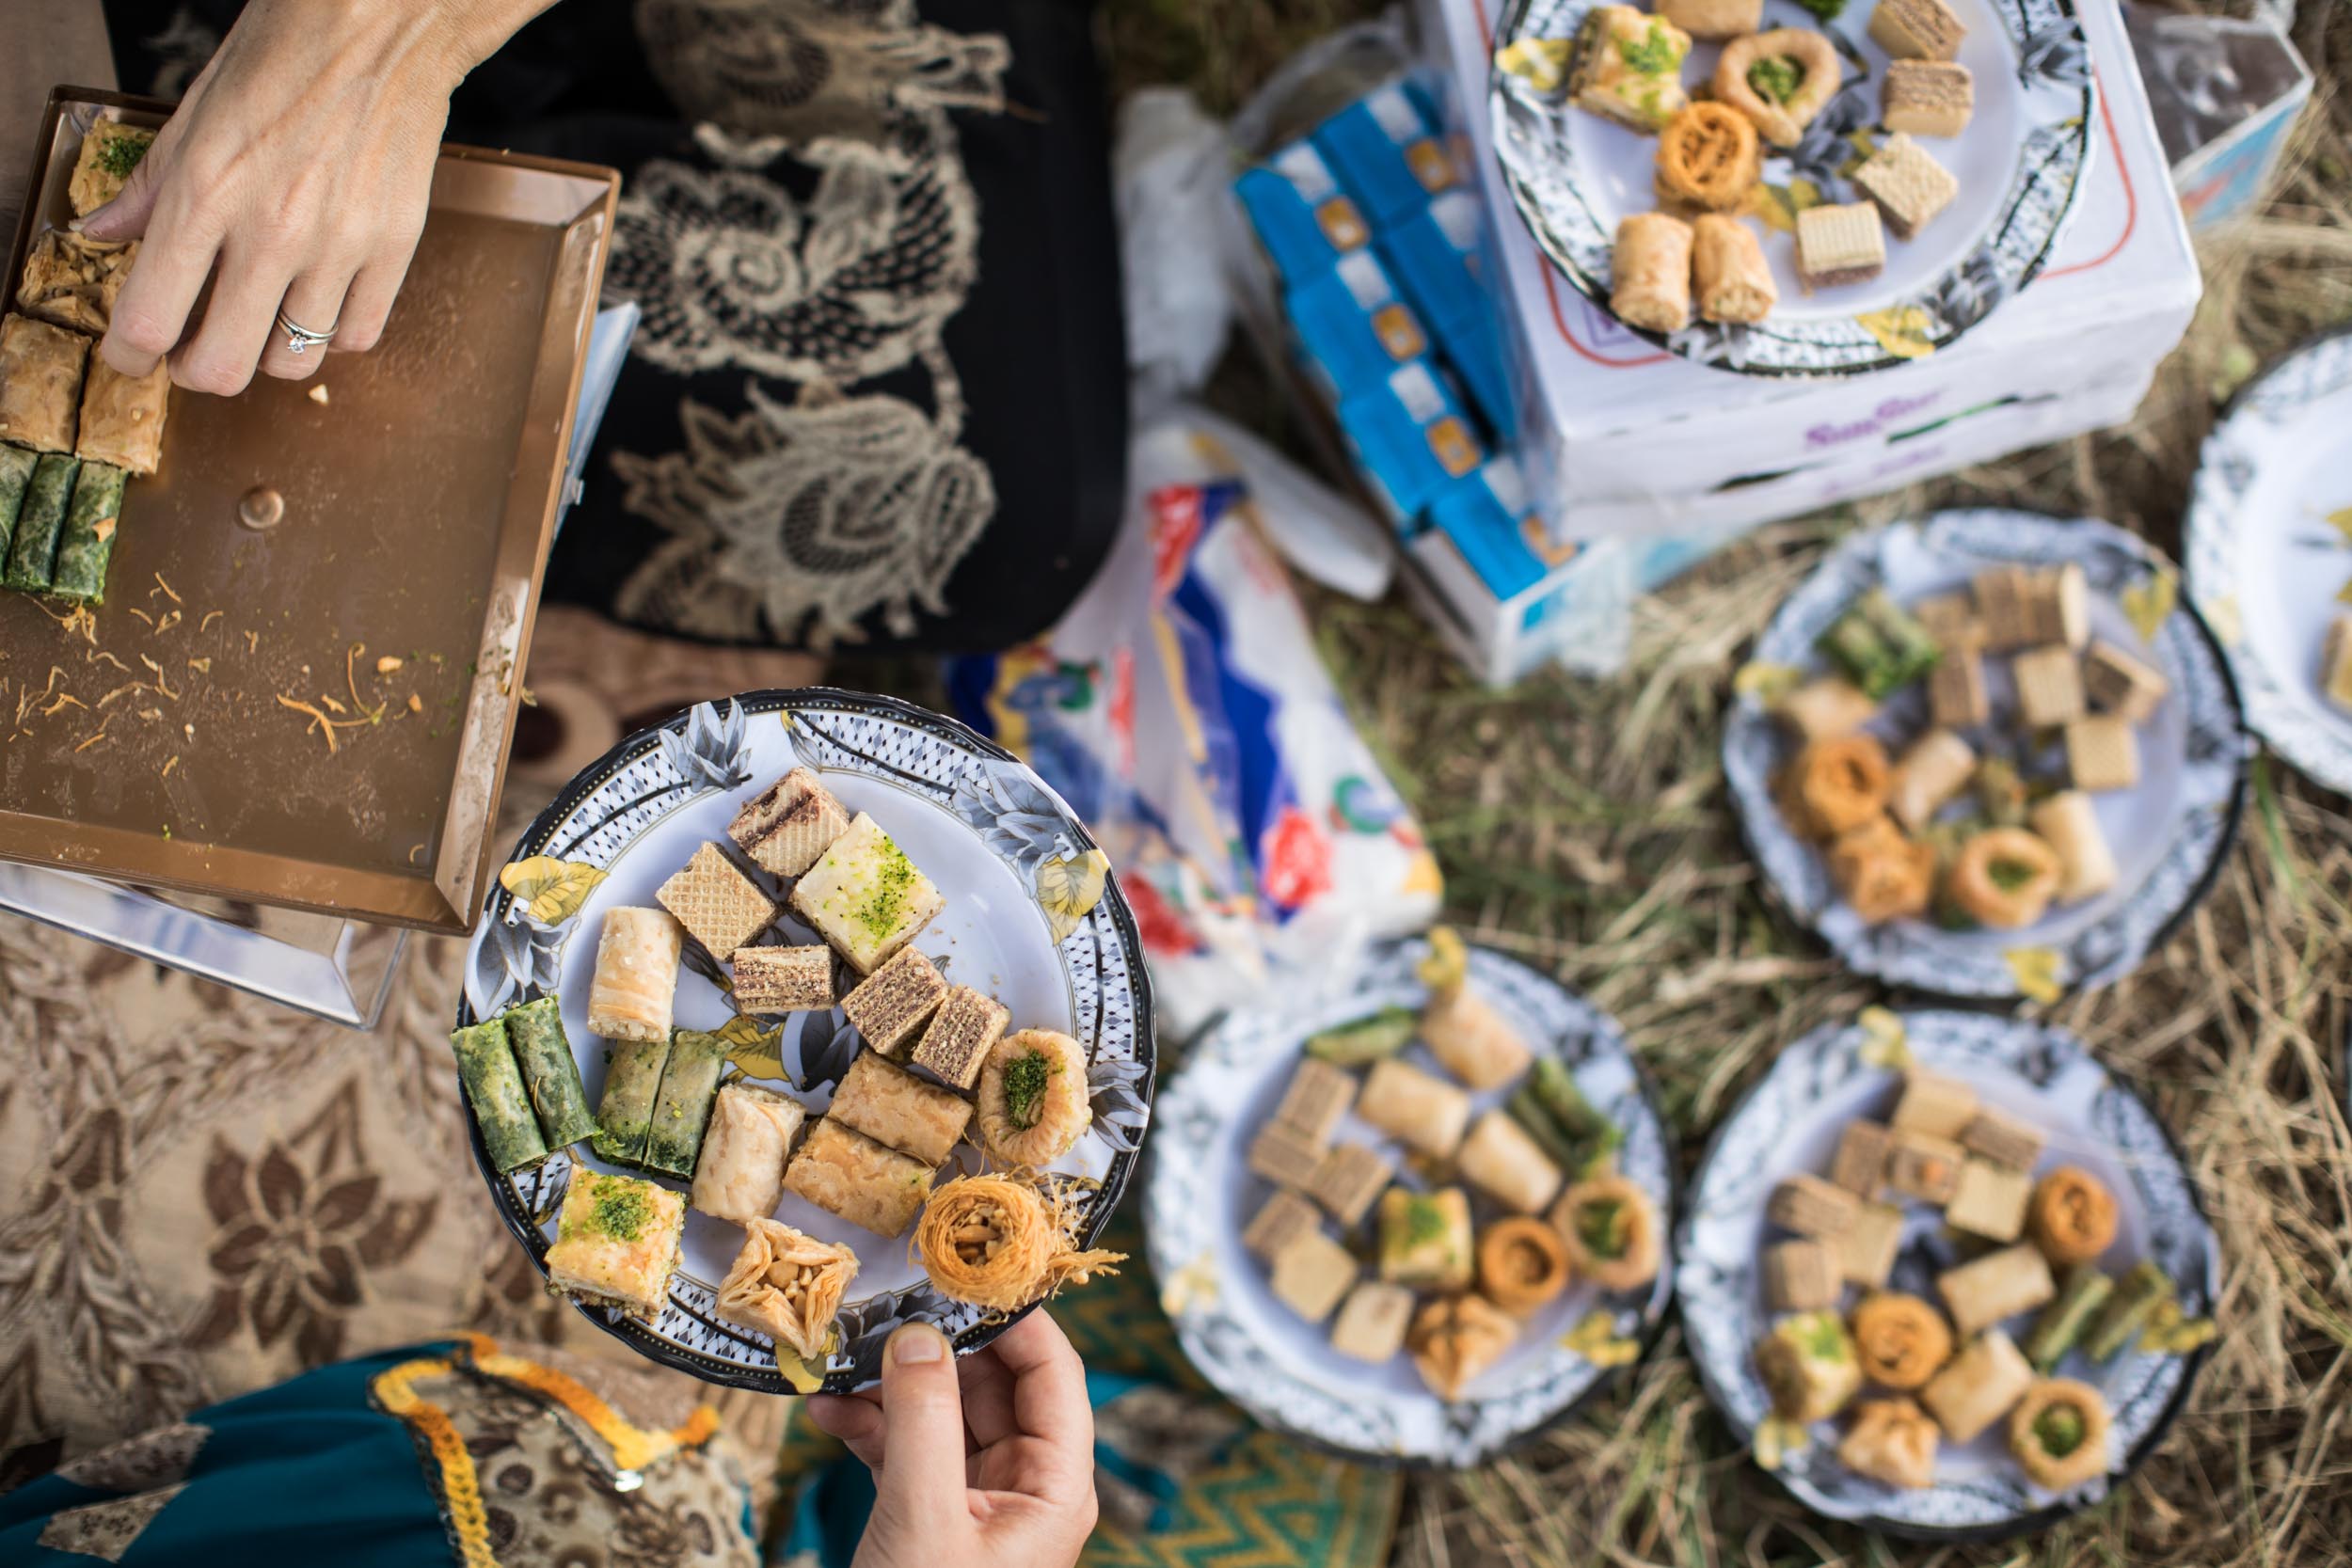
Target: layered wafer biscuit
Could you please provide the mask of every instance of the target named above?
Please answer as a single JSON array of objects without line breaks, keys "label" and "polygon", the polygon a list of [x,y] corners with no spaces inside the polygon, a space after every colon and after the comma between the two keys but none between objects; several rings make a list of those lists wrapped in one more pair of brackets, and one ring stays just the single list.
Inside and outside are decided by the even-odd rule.
[{"label": "layered wafer biscuit", "polygon": [[1897,133],[1852,175],[1853,184],[1878,206],[1887,225],[1899,239],[1912,239],[1958,196],[1958,181],[1906,134]]},{"label": "layered wafer biscuit", "polygon": [[1799,271],[1804,282],[1813,290],[1867,281],[1882,273],[1886,257],[1883,224],[1878,208],[1869,202],[1817,206],[1797,215]]},{"label": "layered wafer biscuit", "polygon": [[1973,578],[1972,591],[1987,650],[2000,653],[2036,641],[2029,601],[2033,594],[2032,576],[2026,568],[2012,564],[1988,568]]},{"label": "layered wafer biscuit", "polygon": [[2084,657],[2081,673],[2087,698],[2094,707],[2136,724],[2145,723],[2169,693],[2169,683],[2158,671],[2105,641],[2092,641]]},{"label": "layered wafer biscuit", "polygon": [[2057,728],[2082,718],[2087,708],[2078,660],[2071,650],[2061,645],[2049,645],[2016,654],[2011,663],[2020,714],[2026,725],[2038,729]]},{"label": "layered wafer biscuit", "polygon": [[1973,76],[1967,68],[1950,61],[1898,59],[1891,63],[1883,82],[1882,122],[1888,131],[1942,138],[1957,137],[1965,130],[1973,115]]},{"label": "layered wafer biscuit", "polygon": [[1268,1263],[1295,1239],[1319,1230],[1320,1217],[1314,1206],[1297,1194],[1284,1187],[1274,1191],[1242,1232],[1245,1249]]},{"label": "layered wafer biscuit", "polygon": [[2088,582],[2081,566],[2071,562],[2031,574],[2026,602],[2033,641],[2058,643],[2078,651],[2087,645],[2090,635]]},{"label": "layered wafer biscuit", "polygon": [[911,1060],[948,1084],[969,1091],[977,1080],[987,1056],[1009,1025],[1009,1011],[1000,1004],[967,986],[950,987],[912,1054]]},{"label": "layered wafer biscuit", "polygon": [[1267,1122],[1252,1140],[1246,1158],[1247,1167],[1253,1173],[1282,1185],[1305,1193],[1322,1161],[1326,1149],[1297,1129],[1279,1122]]},{"label": "layered wafer biscuit", "polygon": [[909,946],[889,959],[850,990],[841,1003],[844,1013],[869,1047],[893,1057],[901,1053],[931,1020],[950,989],[941,973],[924,954]]},{"label": "layered wafer biscuit", "polygon": [[729,955],[745,946],[774,921],[778,909],[713,843],[704,843],[687,864],[659,888],[655,897],[712,955]]},{"label": "layered wafer biscuit", "polygon": [[800,877],[850,827],[850,817],[841,804],[806,768],[795,768],[741,808],[727,830],[733,842],[763,869],[781,877]]},{"label": "layered wafer biscuit", "polygon": [[833,953],[823,945],[743,947],[732,955],[735,1003],[739,1012],[774,1013],[829,1008],[834,1005]]},{"label": "layered wafer biscuit", "polygon": [[1867,25],[1868,36],[1896,59],[1950,61],[1956,57],[1967,28],[1942,0],[1880,0]]},{"label": "layered wafer biscuit", "polygon": [[1990,717],[1990,705],[1982,659],[1971,647],[1947,645],[1941,660],[1929,675],[1928,691],[1932,721],[1938,727],[1950,730],[1964,729],[1986,723]]},{"label": "layered wafer biscuit", "polygon": [[1355,1076],[1332,1064],[1313,1057],[1303,1057],[1294,1072],[1274,1113],[1274,1121],[1295,1128],[1320,1148],[1328,1144],[1338,1123],[1354,1103],[1358,1087]]},{"label": "layered wafer biscuit", "polygon": [[1392,1165],[1375,1151],[1358,1144],[1335,1145],[1323,1155],[1305,1184],[1307,1192],[1344,1227],[1352,1227],[1362,1219],[1394,1174]]},{"label": "layered wafer biscuit", "polygon": [[2132,726],[2121,718],[2109,715],[2080,719],[2065,727],[2065,746],[2071,779],[2076,788],[2089,793],[2135,788],[2140,778],[2136,737]]}]

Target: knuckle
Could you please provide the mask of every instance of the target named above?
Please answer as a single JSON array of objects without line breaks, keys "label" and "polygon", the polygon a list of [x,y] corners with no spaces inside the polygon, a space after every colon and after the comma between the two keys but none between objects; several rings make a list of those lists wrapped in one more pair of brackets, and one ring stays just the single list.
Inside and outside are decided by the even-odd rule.
[{"label": "knuckle", "polygon": [[252,368],[211,360],[175,366],[171,376],[176,384],[192,391],[223,397],[236,395],[246,388],[251,379]]},{"label": "knuckle", "polygon": [[335,348],[351,352],[366,352],[376,346],[381,339],[381,326],[373,323],[355,323],[339,329],[333,344]]},{"label": "knuckle", "polygon": [[173,346],[177,337],[177,325],[167,325],[157,315],[145,309],[119,308],[112,320],[110,337],[121,345],[142,356],[150,357],[165,353]]}]

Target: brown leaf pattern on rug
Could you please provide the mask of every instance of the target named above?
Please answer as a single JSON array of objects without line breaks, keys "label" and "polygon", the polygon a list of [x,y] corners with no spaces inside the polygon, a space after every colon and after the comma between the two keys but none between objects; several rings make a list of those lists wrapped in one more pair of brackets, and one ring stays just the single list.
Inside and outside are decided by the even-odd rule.
[{"label": "brown leaf pattern on rug", "polygon": [[[326,1360],[478,1328],[523,1354],[558,1341],[577,1348],[576,1375],[596,1387],[601,1368],[643,1365],[577,1311],[546,1296],[539,1274],[501,1224],[472,1160],[448,1037],[465,957],[458,940],[410,937],[380,1025],[363,1035],[0,914],[0,1490]],[[553,623],[533,658],[608,691],[596,622]],[[720,1401],[765,1484],[784,1402],[745,1396]],[[493,840],[511,843],[552,791],[511,786]],[[214,905],[208,912],[266,930],[287,919],[277,911]],[[718,1391],[655,1370],[686,1405]],[[382,930],[359,936],[363,948],[397,940]]]},{"label": "brown leaf pattern on rug", "polygon": [[362,1301],[365,1270],[405,1259],[433,1223],[439,1199],[385,1198],[361,1138],[357,1081],[348,1081],[317,1118],[285,1143],[269,1142],[250,1160],[216,1133],[201,1183],[204,1202],[217,1227],[205,1256],[215,1276],[211,1300],[187,1341],[199,1350],[219,1344],[241,1326],[249,1326],[260,1347],[271,1349],[290,1335],[305,1366],[334,1360],[343,1353],[343,1317]]}]

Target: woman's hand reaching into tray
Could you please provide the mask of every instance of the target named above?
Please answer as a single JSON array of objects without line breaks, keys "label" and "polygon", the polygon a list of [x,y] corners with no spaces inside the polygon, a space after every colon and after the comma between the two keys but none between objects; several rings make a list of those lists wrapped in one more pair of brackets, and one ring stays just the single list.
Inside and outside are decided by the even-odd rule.
[{"label": "woman's hand reaching into tray", "polygon": [[[297,379],[317,370],[324,354],[283,324],[332,336],[334,348],[363,351],[378,341],[421,231],[451,93],[465,74],[551,0],[252,0],[115,200],[82,220],[82,231],[101,240],[143,239],[102,348],[110,365],[126,375],[145,374],[167,356],[176,385],[223,396],[242,391],[255,371]],[[194,308],[210,276],[213,294],[199,316]]]}]

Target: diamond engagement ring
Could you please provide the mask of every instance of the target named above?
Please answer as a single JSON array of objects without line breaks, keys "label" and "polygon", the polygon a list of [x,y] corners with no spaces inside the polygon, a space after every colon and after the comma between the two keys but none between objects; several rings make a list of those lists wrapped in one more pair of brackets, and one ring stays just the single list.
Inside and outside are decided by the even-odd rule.
[{"label": "diamond engagement ring", "polygon": [[321,346],[330,343],[336,334],[336,327],[332,326],[323,331],[306,327],[291,320],[281,307],[276,317],[277,325],[285,332],[287,339],[286,346],[289,353],[295,356],[305,355],[311,346]]}]

